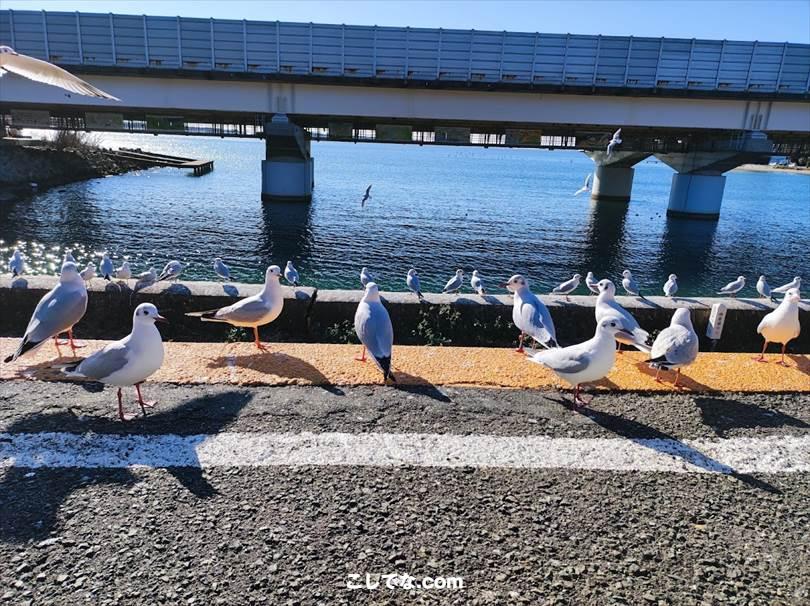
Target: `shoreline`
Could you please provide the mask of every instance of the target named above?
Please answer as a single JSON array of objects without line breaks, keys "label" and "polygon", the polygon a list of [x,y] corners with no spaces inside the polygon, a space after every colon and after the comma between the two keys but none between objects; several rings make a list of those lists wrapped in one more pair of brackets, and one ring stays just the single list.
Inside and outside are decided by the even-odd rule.
[{"label": "shoreline", "polygon": [[761,172],[774,173],[801,174],[810,175],[810,167],[778,167],[769,165],[751,164],[743,164],[733,169],[729,172]]}]

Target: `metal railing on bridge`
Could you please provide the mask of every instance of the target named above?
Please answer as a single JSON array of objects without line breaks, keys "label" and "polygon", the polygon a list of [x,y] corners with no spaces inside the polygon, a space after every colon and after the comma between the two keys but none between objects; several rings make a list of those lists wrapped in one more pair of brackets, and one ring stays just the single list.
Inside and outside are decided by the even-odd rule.
[{"label": "metal railing on bridge", "polygon": [[0,14],[0,44],[8,44],[23,53],[67,66],[106,67],[239,73],[285,76],[497,84],[596,90],[617,88],[721,92],[794,96],[810,93],[810,44],[510,32],[319,24],[111,14],[2,10]]}]

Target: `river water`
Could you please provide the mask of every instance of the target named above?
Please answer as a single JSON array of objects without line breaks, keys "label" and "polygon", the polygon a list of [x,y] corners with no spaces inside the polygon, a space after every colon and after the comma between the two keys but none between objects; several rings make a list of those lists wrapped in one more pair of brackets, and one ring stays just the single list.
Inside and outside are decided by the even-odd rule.
[{"label": "river water", "polygon": [[[305,284],[324,288],[357,287],[360,267],[368,266],[385,290],[405,290],[404,275],[409,267],[418,267],[425,291],[439,290],[457,268],[479,271],[491,288],[515,272],[527,275],[535,291],[542,292],[576,272],[616,279],[628,267],[647,290],[657,295],[668,274],[678,273],[682,295],[707,295],[740,274],[750,279],[744,294],[755,295],[756,276],[764,272],[773,287],[803,273],[810,280],[810,175],[736,171],[729,173],[719,222],[667,219],[666,210],[672,170],[652,158],[637,165],[631,203],[591,203],[587,195],[573,196],[594,164],[580,152],[313,142],[316,172],[313,204],[261,204],[260,199],[260,164],[264,151],[262,141],[173,136],[103,135],[104,145],[138,147],[151,151],[215,160],[215,171],[199,178],[177,169],[154,169],[58,187],[23,201],[0,204],[0,251],[5,259],[11,247],[21,245],[35,273],[56,273],[61,250],[71,248],[80,263],[108,249],[118,262],[126,256],[138,272],[176,258],[188,263],[186,279],[212,279],[211,260],[220,255],[232,268],[235,280],[260,282],[266,265],[294,260]],[[373,184],[372,199],[361,209],[359,200],[368,184]]]}]

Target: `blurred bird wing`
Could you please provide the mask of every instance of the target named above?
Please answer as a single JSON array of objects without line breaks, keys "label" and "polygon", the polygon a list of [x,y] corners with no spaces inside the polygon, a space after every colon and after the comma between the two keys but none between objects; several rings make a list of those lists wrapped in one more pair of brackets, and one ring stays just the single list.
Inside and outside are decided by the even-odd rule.
[{"label": "blurred bird wing", "polygon": [[97,88],[89,83],[59,67],[48,62],[28,56],[19,54],[3,53],[0,57],[0,64],[3,69],[34,81],[56,86],[78,94],[111,100],[119,101],[121,100]]}]

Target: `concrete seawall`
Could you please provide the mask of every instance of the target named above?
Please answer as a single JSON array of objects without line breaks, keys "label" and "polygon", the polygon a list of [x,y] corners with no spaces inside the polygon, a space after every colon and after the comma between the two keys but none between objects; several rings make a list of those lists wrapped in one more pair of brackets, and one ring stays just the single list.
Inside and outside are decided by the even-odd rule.
[{"label": "concrete seawall", "polygon": [[[132,310],[139,302],[154,302],[171,323],[161,330],[167,340],[214,341],[248,339],[247,332],[224,324],[206,323],[185,316],[185,312],[217,308],[259,291],[260,285],[200,282],[162,283],[133,294],[128,287],[94,278],[90,286],[87,316],[74,329],[79,338],[120,338],[130,331]],[[397,343],[504,347],[515,345],[518,332],[511,321],[512,299],[506,295],[456,295],[425,294],[426,301],[420,304],[412,293],[382,293],[392,318]],[[755,328],[763,316],[776,306],[762,299],[722,299],[728,309],[723,337],[715,344],[704,337],[712,304],[722,300],[713,298],[649,298],[617,297],[618,301],[635,315],[641,325],[653,334],[668,325],[674,308],[689,306],[704,351],[758,351],[763,343]],[[260,330],[264,339],[273,341],[354,343],[353,316],[362,291],[321,290],[285,287],[285,308],[279,320]],[[0,336],[21,337],[37,301],[58,281],[53,276],[25,276],[14,281],[7,275],[0,278]],[[594,332],[594,296],[573,296],[569,303],[562,297],[541,296],[553,316],[560,344],[565,345],[588,339]],[[810,353],[810,305],[804,301],[800,306],[801,336],[790,344],[791,353]]]}]

